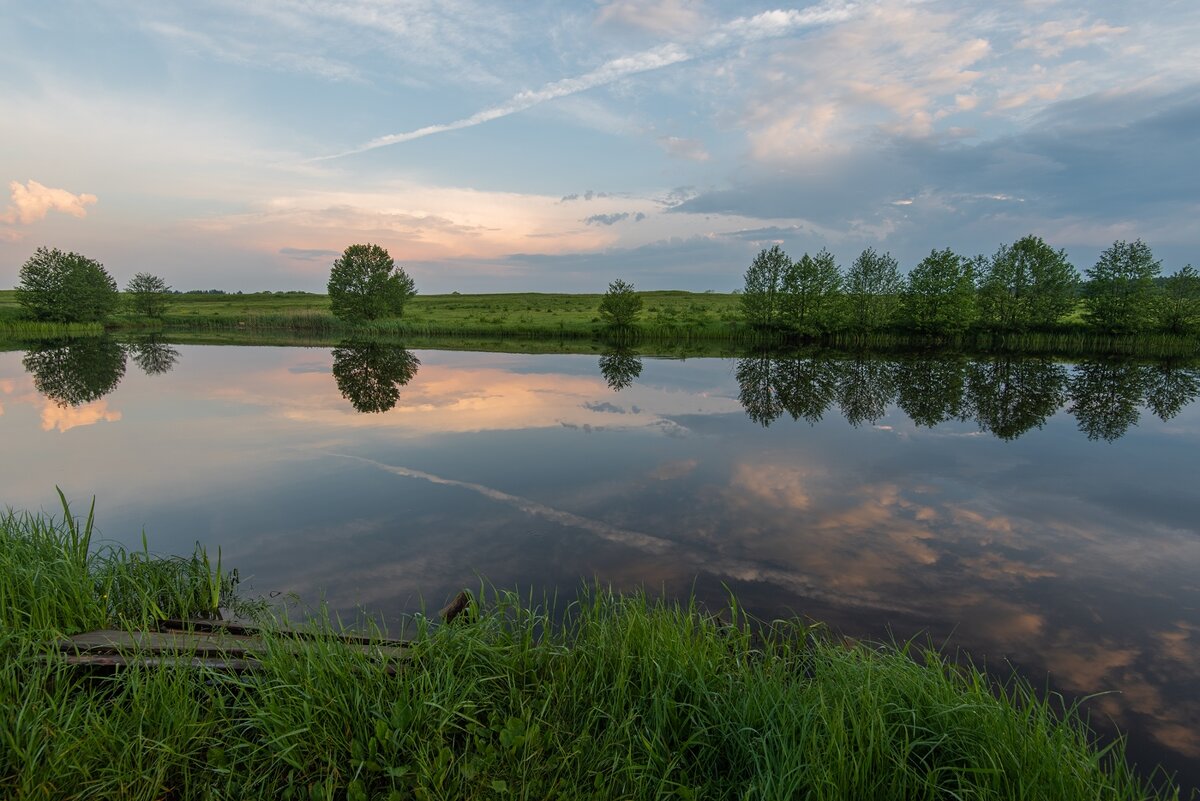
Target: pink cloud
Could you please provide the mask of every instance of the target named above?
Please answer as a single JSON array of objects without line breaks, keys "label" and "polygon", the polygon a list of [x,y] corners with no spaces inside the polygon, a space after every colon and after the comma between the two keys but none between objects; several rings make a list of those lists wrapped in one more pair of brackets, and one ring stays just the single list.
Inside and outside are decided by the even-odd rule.
[{"label": "pink cloud", "polygon": [[0,216],[0,222],[28,224],[42,220],[51,211],[56,211],[80,218],[87,215],[86,206],[97,203],[97,196],[90,194],[74,194],[64,189],[47,187],[31,179],[23,185],[18,181],[10,181],[11,204]]}]

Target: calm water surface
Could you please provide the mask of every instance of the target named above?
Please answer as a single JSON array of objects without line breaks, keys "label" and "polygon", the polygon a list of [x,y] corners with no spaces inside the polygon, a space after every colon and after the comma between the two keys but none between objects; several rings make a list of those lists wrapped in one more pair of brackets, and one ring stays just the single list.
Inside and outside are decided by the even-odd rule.
[{"label": "calm water surface", "polygon": [[1006,675],[1013,668],[1072,697],[1103,692],[1088,708],[1131,733],[1131,755],[1140,763],[1163,762],[1189,784],[1198,784],[1200,753],[1200,424],[1200,375],[1195,368],[1103,362],[895,359],[640,359],[633,354],[537,356],[347,346],[336,349],[92,345],[0,353],[0,505],[55,511],[58,484],[81,510],[94,493],[103,536],[139,546],[143,529],[159,552],[188,552],[197,540],[239,568],[248,594],[292,593],[352,615],[360,605],[389,621],[486,579],[500,586],[569,599],[585,579],[722,603],[728,586],[758,616],[804,614],[852,636],[908,638],[925,632]]}]

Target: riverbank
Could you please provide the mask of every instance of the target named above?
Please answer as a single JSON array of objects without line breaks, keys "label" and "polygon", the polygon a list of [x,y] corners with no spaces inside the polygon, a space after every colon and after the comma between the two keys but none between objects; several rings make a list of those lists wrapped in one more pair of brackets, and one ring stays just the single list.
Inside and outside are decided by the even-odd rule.
[{"label": "riverbank", "polygon": [[[993,678],[913,647],[846,642],[806,622],[753,622],[735,605],[717,616],[695,606],[595,591],[554,615],[501,592],[482,601],[468,625],[436,626],[419,616],[409,625],[411,659],[398,678],[354,649],[330,641],[302,650],[266,648],[259,673],[243,678],[171,666],[134,668],[100,681],[71,673],[41,645],[59,636],[111,624],[138,629],[163,616],[208,614],[218,605],[237,604],[235,574],[200,550],[187,558],[162,558],[93,542],[92,524],[10,513],[0,517],[0,729],[7,736],[0,757],[0,792],[15,797],[232,798],[858,798],[977,798],[1130,799],[1176,797],[1168,788],[1153,789],[1126,764],[1120,746],[1099,747],[1072,709],[1062,710],[1015,679],[998,686]],[[241,609],[269,622],[272,612],[260,605]]]},{"label": "riverbank", "polygon": [[[919,349],[1050,354],[1142,355],[1156,357],[1184,357],[1200,355],[1200,338],[1152,331],[1117,336],[1098,333],[1085,326],[1079,311],[1071,315],[1054,331],[1001,334],[978,330],[947,337],[921,335],[899,329],[872,333],[836,332],[814,337],[757,329],[743,322],[739,294],[671,291],[639,292],[645,305],[637,325],[614,333],[598,316],[601,294],[545,294],[539,293],[418,295],[408,303],[403,317],[353,325],[333,317],[326,295],[299,292],[173,295],[164,317],[154,320],[123,312],[102,325],[38,323],[22,319],[13,291],[0,291],[0,341],[98,334],[104,330],[121,335],[159,334],[173,341],[260,341],[265,337],[326,344],[347,339],[519,341],[544,343],[617,340],[624,344],[665,348],[668,352],[692,345],[727,353],[730,348],[777,347],[808,343],[838,348]],[[547,343],[545,352],[555,352],[556,345]]]}]

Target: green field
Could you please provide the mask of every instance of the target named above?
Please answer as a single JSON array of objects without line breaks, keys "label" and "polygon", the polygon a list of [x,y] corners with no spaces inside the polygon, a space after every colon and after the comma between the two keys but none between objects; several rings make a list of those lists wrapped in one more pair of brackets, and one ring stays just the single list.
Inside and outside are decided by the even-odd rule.
[{"label": "green field", "polygon": [[[62,635],[113,625],[137,632],[165,616],[210,614],[218,604],[237,604],[228,570],[199,550],[188,558],[163,558],[91,541],[91,523],[9,513],[0,518],[0,796],[19,798],[225,799],[260,798],[347,799],[896,799],[1137,799],[1178,797],[1163,776],[1138,778],[1127,764],[1120,745],[1098,745],[1075,710],[1013,678],[1004,683],[912,645],[851,643],[802,621],[754,622],[733,603],[718,615],[695,606],[589,590],[564,610],[539,609],[506,593],[484,592],[465,623],[439,627],[420,615],[409,621],[410,653],[395,676],[362,651],[322,637],[300,650],[275,633],[264,638],[260,672],[236,677],[170,663],[127,668],[105,679],[74,672],[49,644]],[[273,615],[265,606],[241,606],[271,630]],[[308,624],[315,635],[332,631],[326,618]]]}]

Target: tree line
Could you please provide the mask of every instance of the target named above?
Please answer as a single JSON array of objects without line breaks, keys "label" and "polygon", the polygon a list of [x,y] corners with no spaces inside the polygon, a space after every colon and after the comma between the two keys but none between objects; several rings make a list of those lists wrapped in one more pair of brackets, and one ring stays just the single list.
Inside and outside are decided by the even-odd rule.
[{"label": "tree line", "polygon": [[904,276],[894,256],[867,248],[843,272],[828,249],[793,260],[777,245],[761,251],[746,270],[740,308],[747,323],[758,328],[782,330],[808,336],[844,331],[860,332],[905,331],[931,336],[956,336],[973,329],[1003,332],[1054,331],[1082,305],[1082,319],[1089,327],[1104,333],[1123,334],[1157,330],[1180,334],[1200,331],[1200,276],[1190,264],[1163,280],[1160,263],[1142,240],[1114,242],[1082,278],[1063,250],[1055,250],[1038,236],[1029,235],[1000,247],[993,256],[966,257],[947,249],[932,251]]}]

